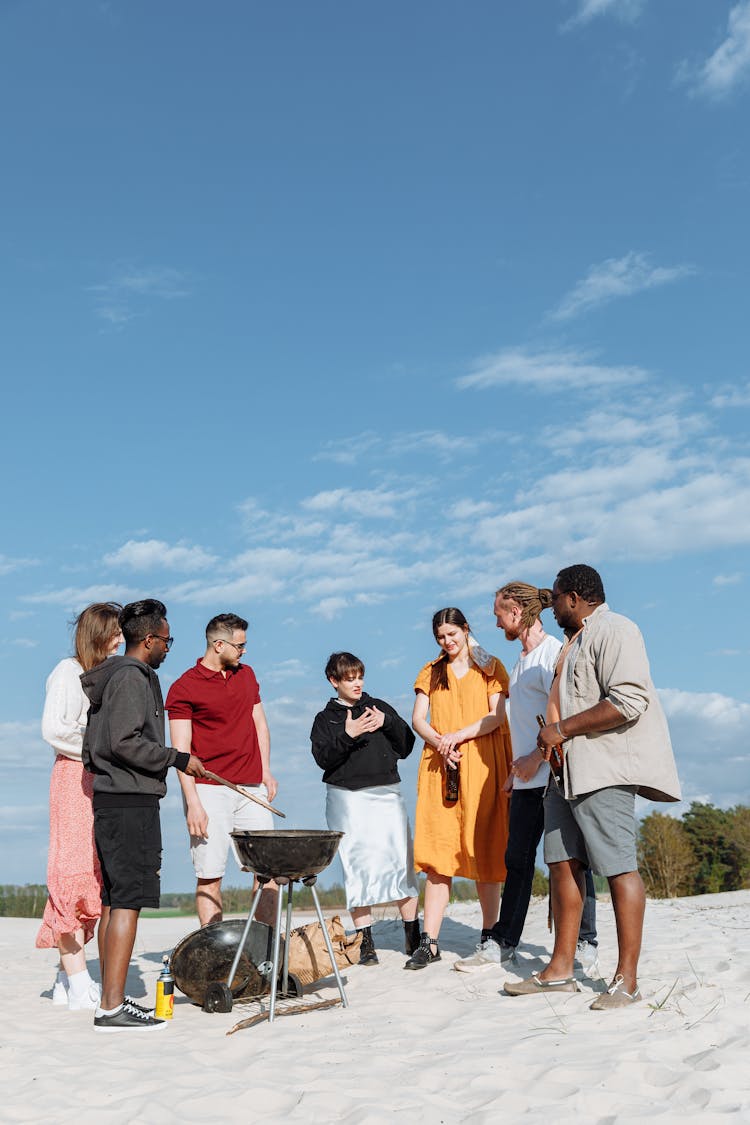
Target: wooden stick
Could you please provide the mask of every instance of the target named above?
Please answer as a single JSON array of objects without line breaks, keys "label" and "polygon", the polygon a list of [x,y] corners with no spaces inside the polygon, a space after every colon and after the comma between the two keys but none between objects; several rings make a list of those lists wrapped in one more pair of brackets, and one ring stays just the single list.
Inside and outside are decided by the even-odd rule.
[{"label": "wooden stick", "polygon": [[244,797],[253,801],[280,817],[285,818],[285,814],[251,792],[243,787],[239,786],[224,779],[210,771],[206,770],[205,776],[235,791]]},{"label": "wooden stick", "polygon": [[[341,997],[293,1006],[285,1008],[278,1007],[275,1014],[279,1016],[310,1012],[314,1010],[331,1008],[341,1003]],[[268,1009],[263,1009],[254,1015],[239,1022],[226,1032],[227,1037],[244,1028],[251,1027],[263,1022],[268,1019],[269,1013]]]}]

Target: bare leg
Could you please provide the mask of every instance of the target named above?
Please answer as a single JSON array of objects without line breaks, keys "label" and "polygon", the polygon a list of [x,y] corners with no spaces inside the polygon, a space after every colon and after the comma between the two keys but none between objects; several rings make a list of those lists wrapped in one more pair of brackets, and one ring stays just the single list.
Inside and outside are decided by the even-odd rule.
[{"label": "bare leg", "polygon": [[437,941],[444,914],[449,901],[452,878],[432,872],[428,872],[425,888],[425,899],[423,933],[429,935],[434,945]]},{"label": "bare leg", "polygon": [[610,888],[618,938],[618,963],[615,975],[622,974],[625,991],[632,994],[637,986],[637,968],[640,955],[645,907],[645,890],[638,870],[610,877],[608,881]]},{"label": "bare leg", "polygon": [[555,932],[553,953],[548,965],[540,974],[541,980],[560,980],[573,976],[574,961],[585,896],[585,868],[577,859],[550,864],[550,874],[552,905]]},{"label": "bare leg", "polygon": [[402,920],[406,922],[414,921],[418,914],[418,897],[408,897],[397,901],[397,903]]},{"label": "bare leg", "polygon": [[371,926],[372,922],[372,914],[370,906],[351,907],[350,912],[355,928],[358,929]]},{"label": "bare leg", "polygon": [[482,911],[482,929],[491,929],[498,920],[500,906],[501,884],[492,882],[479,882],[475,883]]},{"label": "bare leg", "polygon": [[127,974],[135,941],[139,911],[122,908],[111,909],[105,935],[104,974],[102,986],[101,1008],[111,1011],[123,1003]]},{"label": "bare leg", "polygon": [[84,948],[84,930],[80,928],[73,932],[61,935],[58,941],[58,948],[60,955],[60,962],[69,979],[72,975],[86,970],[86,960]]},{"label": "bare leg", "polygon": [[221,877],[214,879],[198,879],[196,893],[196,909],[201,927],[206,926],[210,923],[223,921],[223,906],[221,892]]},{"label": "bare leg", "polygon": [[[256,917],[258,921],[274,927],[276,923],[277,903],[277,898],[280,892],[278,886],[275,882],[271,881],[264,887],[259,903]],[[254,886],[254,890],[257,889],[257,882]]]}]

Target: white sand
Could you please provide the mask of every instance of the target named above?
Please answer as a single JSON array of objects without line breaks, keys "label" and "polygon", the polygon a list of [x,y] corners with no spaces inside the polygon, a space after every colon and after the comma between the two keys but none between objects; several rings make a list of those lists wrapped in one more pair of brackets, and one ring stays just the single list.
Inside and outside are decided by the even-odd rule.
[{"label": "white sand", "polygon": [[[248,1010],[208,1015],[179,996],[173,1021],[164,1032],[94,1035],[91,1012],[72,1013],[50,1005],[55,956],[32,947],[38,923],[22,919],[1,919],[2,996],[0,1121],[9,1122],[217,1122],[228,1121],[383,1122],[398,1116],[409,1122],[576,1121],[601,1125],[653,1117],[661,1120],[750,1121],[750,891],[648,903],[640,982],[645,1001],[621,1012],[589,1012],[593,985],[582,977],[582,993],[515,999],[499,994],[506,972],[496,967],[471,976],[453,971],[453,960],[470,952],[477,938],[478,910],[473,903],[452,907],[441,936],[442,962],[415,973],[403,971],[402,930],[398,922],[380,921],[374,930],[381,960],[379,967],[350,969],[345,976],[350,1007],[286,1016],[227,1037],[226,1033]],[[193,919],[142,920],[129,985],[132,994],[153,997],[162,954],[197,925]],[[551,941],[546,928],[546,903],[534,901],[523,937],[524,973],[540,966]],[[614,964],[614,922],[609,902],[598,907],[602,970],[609,974]],[[337,994],[327,986],[318,995]]]}]

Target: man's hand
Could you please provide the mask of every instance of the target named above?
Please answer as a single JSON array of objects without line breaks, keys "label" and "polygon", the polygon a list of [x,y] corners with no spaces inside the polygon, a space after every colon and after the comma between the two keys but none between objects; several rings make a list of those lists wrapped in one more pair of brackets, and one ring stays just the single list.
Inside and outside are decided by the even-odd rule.
[{"label": "man's hand", "polygon": [[278,785],[277,781],[270,771],[263,772],[262,782],[266,787],[268,794],[268,800],[272,802],[278,791]]},{"label": "man's hand", "polygon": [[545,725],[539,732],[537,739],[537,747],[545,761],[549,761],[553,747],[559,745],[562,740],[556,723]]},{"label": "man's hand", "polygon": [[185,769],[184,772],[193,777],[206,777],[206,771],[202,762],[197,756],[190,754],[189,760]]},{"label": "man's hand", "polygon": [[188,803],[186,810],[186,822],[189,835],[200,839],[208,839],[208,826],[209,818],[199,798],[196,796],[195,800]]},{"label": "man's hand", "polygon": [[511,773],[522,782],[527,782],[531,781],[539,769],[545,759],[541,750],[537,748],[528,754],[520,757],[513,762],[511,768]]}]

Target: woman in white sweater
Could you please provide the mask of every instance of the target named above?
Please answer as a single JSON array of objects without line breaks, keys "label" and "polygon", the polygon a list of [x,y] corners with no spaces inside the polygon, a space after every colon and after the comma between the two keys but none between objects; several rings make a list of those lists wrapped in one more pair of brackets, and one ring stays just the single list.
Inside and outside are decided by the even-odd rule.
[{"label": "woman in white sweater", "polygon": [[86,726],[89,702],[80,685],[80,676],[115,653],[123,640],[119,625],[120,606],[114,603],[95,603],[84,609],[75,621],[75,657],[63,659],[48,677],[41,733],[56,754],[50,785],[50,837],[47,878],[48,900],[36,941],[37,948],[58,948],[61,967],[53,992],[53,1002],[76,1010],[97,1008],[100,987],[88,975],[84,946],[93,936],[96,924],[102,913],[100,869],[94,841],[92,799],[93,776],[84,770],[81,758],[83,734]]}]

